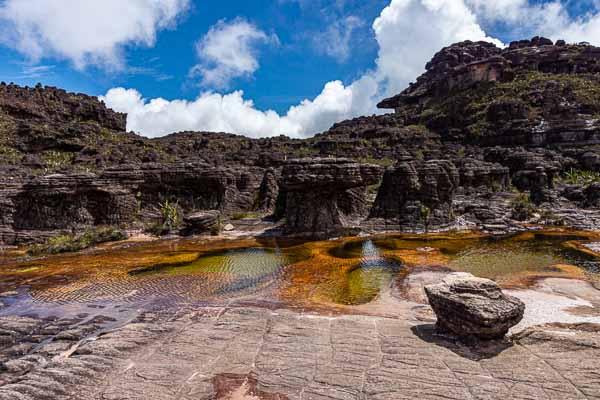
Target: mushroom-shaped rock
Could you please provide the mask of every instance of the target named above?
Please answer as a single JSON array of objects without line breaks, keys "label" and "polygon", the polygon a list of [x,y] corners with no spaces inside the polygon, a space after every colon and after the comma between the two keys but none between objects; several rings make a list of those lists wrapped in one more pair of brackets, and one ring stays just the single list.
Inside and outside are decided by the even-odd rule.
[{"label": "mushroom-shaped rock", "polygon": [[448,275],[442,283],[425,286],[425,292],[433,309],[437,316],[437,326],[439,330],[450,332],[461,337],[476,337],[480,339],[495,339],[502,338],[510,329],[522,320],[525,309],[525,304],[515,297],[504,294],[498,284],[488,279],[479,278],[467,273],[454,273]]},{"label": "mushroom-shaped rock", "polygon": [[310,159],[291,160],[284,166],[282,174],[282,189],[285,194],[285,212],[286,222],[285,229],[289,233],[325,236],[336,234],[352,225],[351,220],[354,216],[367,213],[364,206],[367,186],[377,183],[380,179],[382,174],[382,168],[376,165],[363,164],[347,159],[331,159],[314,158]]}]

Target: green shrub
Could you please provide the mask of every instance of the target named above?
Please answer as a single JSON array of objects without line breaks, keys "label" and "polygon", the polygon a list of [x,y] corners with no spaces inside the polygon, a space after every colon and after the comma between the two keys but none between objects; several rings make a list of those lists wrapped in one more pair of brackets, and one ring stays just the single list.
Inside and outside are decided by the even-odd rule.
[{"label": "green shrub", "polygon": [[99,244],[108,242],[124,240],[127,239],[127,234],[123,231],[114,227],[101,227],[88,230],[81,234],[71,235],[62,235],[51,238],[44,244],[34,246],[28,250],[29,255],[45,254],[55,254],[80,251]]},{"label": "green shrub", "polygon": [[0,160],[2,160],[9,164],[17,164],[22,158],[22,154],[17,150],[11,147],[4,145],[0,145]]},{"label": "green shrub", "polygon": [[593,171],[581,170],[573,169],[573,168],[563,174],[562,179],[563,182],[569,184],[587,186],[591,185],[592,183],[596,183],[600,182],[600,173]]},{"label": "green shrub", "polygon": [[389,158],[375,158],[372,156],[369,156],[361,158],[358,160],[360,163],[378,165],[383,167],[387,167],[391,166],[395,164],[395,161]]},{"label": "green shrub", "polygon": [[146,231],[156,236],[163,236],[168,234],[179,227],[181,223],[181,220],[177,203],[173,203],[168,200],[166,200],[159,204],[159,211],[161,215],[161,221],[152,223],[146,226]]},{"label": "green shrub", "polygon": [[222,224],[221,217],[220,214],[217,220],[217,224],[214,225],[211,229],[211,235],[216,236],[218,236],[221,232],[222,228]]},{"label": "green shrub", "polygon": [[424,223],[425,227],[425,231],[428,232],[431,216],[431,210],[428,206],[424,205],[421,205],[420,212],[420,218],[423,223]]},{"label": "green shrub", "polygon": [[55,172],[69,165],[71,165],[73,157],[72,153],[63,152],[55,151],[50,151],[43,153],[41,157],[45,165],[45,173]]},{"label": "green shrub", "polygon": [[158,206],[163,219],[163,225],[170,229],[176,228],[180,223],[180,218],[177,205],[172,203],[166,200]]}]

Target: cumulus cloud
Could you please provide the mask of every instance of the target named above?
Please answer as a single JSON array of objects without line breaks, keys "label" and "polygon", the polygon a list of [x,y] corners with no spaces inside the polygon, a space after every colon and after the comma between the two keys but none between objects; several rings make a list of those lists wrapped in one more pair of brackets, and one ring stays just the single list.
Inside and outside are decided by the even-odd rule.
[{"label": "cumulus cloud", "polygon": [[114,88],[109,90],[106,95],[99,98],[116,111],[128,113],[128,129],[151,137],[162,136],[173,132],[190,130],[201,131],[230,132],[242,134],[251,137],[265,137],[283,134],[294,137],[303,137],[308,128],[317,131],[347,114],[352,102],[352,90],[344,87],[340,81],[334,81],[326,84],[321,94],[311,101],[306,100],[300,104],[291,108],[286,116],[281,116],[273,110],[263,111],[257,110],[251,100],[244,99],[242,90],[224,94],[209,92],[203,93],[195,101],[177,100],[170,101],[160,98],[146,100],[136,89]]},{"label": "cumulus cloud", "polygon": [[151,46],[155,43],[157,31],[171,26],[187,7],[189,0],[76,0],[5,0],[0,6],[0,41],[18,51],[35,62],[45,57],[53,57],[72,61],[76,68],[81,69],[90,64],[98,65],[108,68],[121,68],[123,64],[123,47],[129,44]]},{"label": "cumulus cloud", "polygon": [[[271,111],[257,110],[251,100],[245,99],[241,91],[224,94],[209,92],[203,93],[194,101],[154,99],[144,99],[138,91],[119,88],[110,90],[104,98],[108,105],[120,111],[129,113],[128,124],[131,129],[150,136],[162,135],[179,130],[225,131],[259,137],[284,134],[296,137],[305,137],[327,129],[335,122],[356,116],[377,112],[375,105],[381,98],[400,92],[423,71],[426,63],[440,48],[462,40],[487,40],[502,46],[501,42],[487,35],[481,25],[495,21],[525,32],[534,31],[555,39],[562,38],[574,42],[586,40],[600,42],[600,14],[589,13],[575,19],[570,17],[563,4],[558,1],[546,3],[533,3],[527,0],[500,0],[493,2],[481,0],[391,0],[372,25],[379,48],[375,68],[348,85],[335,81],[327,83],[320,94],[312,100],[307,99],[292,107],[283,116]],[[246,65],[236,71],[255,71],[259,63],[251,57],[239,65]],[[264,40],[259,32],[252,37]]]},{"label": "cumulus cloud", "polygon": [[264,43],[279,43],[276,35],[268,35],[254,25],[243,19],[238,18],[230,22],[220,21],[210,29],[206,35],[196,43],[196,53],[201,63],[193,67],[189,73],[193,76],[200,76],[202,86],[222,89],[228,87],[233,79],[243,76],[249,76],[259,68],[259,63],[257,57],[257,46]]},{"label": "cumulus cloud", "polygon": [[383,90],[385,94],[394,94],[404,89],[410,81],[414,79],[424,71],[425,64],[430,60],[433,55],[443,47],[464,40],[486,40],[502,45],[500,41],[487,36],[478,23],[475,16],[462,0],[392,0],[389,6],[384,9],[373,25],[379,47],[376,75],[378,81],[385,84]]},{"label": "cumulus cloud", "polygon": [[348,85],[335,81],[327,83],[320,94],[312,100],[307,99],[289,109],[285,115],[280,115],[273,111],[261,111],[256,109],[251,101],[243,98],[243,92],[238,91],[227,94],[203,93],[194,101],[155,99],[145,99],[136,90],[119,88],[110,90],[104,98],[109,107],[129,114],[128,128],[149,136],[162,135],[181,130],[225,131],[243,134],[254,137],[284,134],[296,137],[305,137],[327,129],[335,122],[360,115],[377,112],[375,105],[383,96],[395,93],[405,88],[408,83],[422,72],[427,61],[442,47],[461,40],[491,40],[479,26],[474,15],[462,0],[392,0],[375,21],[373,27],[379,47],[379,51],[376,68]]},{"label": "cumulus cloud", "polygon": [[574,18],[570,15],[567,6],[568,2],[562,2],[558,0],[547,2],[531,2],[527,0],[499,0],[495,1],[481,0],[466,0],[467,4],[485,24],[502,24],[516,39],[534,35],[541,35],[546,36],[554,40],[563,39],[569,42],[577,42],[586,41],[600,46],[600,14],[598,14],[598,2],[590,0],[579,1],[576,5],[588,10],[579,16]]}]

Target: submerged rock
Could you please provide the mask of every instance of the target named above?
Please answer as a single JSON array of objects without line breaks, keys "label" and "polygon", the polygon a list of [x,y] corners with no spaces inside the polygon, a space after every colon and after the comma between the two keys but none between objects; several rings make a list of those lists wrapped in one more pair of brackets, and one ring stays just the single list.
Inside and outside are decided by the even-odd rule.
[{"label": "submerged rock", "polygon": [[482,339],[493,339],[502,338],[510,329],[522,320],[526,305],[520,300],[512,296],[505,295],[496,283],[488,279],[479,278],[467,273],[454,273],[449,275],[439,284],[425,286],[425,292],[433,309],[437,316],[437,328],[443,331],[448,331],[462,337],[468,337],[472,336]]}]

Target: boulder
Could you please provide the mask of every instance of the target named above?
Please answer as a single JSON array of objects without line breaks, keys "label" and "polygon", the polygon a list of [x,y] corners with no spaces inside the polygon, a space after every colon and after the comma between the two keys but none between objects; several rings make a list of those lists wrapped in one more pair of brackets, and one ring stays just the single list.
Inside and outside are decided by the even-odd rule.
[{"label": "boulder", "polygon": [[209,211],[202,211],[190,214],[184,217],[185,231],[186,234],[197,234],[202,233],[211,232],[219,228],[219,224],[221,213],[215,210]]},{"label": "boulder", "polygon": [[442,283],[425,286],[425,291],[430,304],[437,316],[437,326],[439,330],[452,333],[460,337],[475,337],[481,339],[496,339],[504,337],[510,329],[522,320],[525,309],[525,305],[521,300],[503,293],[498,284],[488,279],[479,278],[467,273],[454,273],[448,275]]}]

